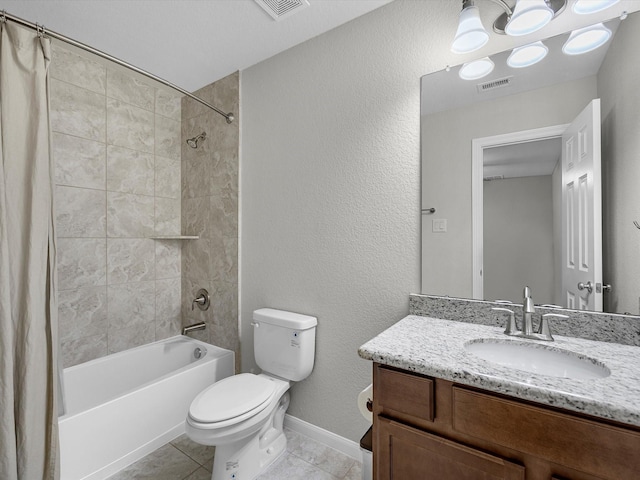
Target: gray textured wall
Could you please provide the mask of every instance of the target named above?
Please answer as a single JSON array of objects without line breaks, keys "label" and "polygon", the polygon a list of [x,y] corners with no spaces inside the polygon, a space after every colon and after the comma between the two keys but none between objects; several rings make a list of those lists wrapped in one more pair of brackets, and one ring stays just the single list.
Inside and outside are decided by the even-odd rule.
[{"label": "gray textured wall", "polygon": [[638,158],[640,150],[640,96],[637,91],[640,74],[640,65],[637,59],[637,47],[640,43],[640,14],[636,13],[623,22],[619,28],[598,76],[598,93],[602,101],[602,144],[603,194],[603,230],[605,239],[604,250],[603,280],[613,286],[610,294],[605,295],[605,309],[618,312],[628,312],[636,315],[640,314],[640,231],[633,224],[634,220],[640,222],[640,162]]},{"label": "gray textured wall", "polygon": [[484,298],[491,300],[509,300],[515,303],[522,303],[522,289],[524,285],[530,286],[537,304],[552,304],[554,299],[553,280],[554,276],[553,253],[554,253],[552,187],[551,175],[543,176],[518,177],[487,182],[483,184],[484,218],[483,266]]},{"label": "gray textured wall", "polygon": [[357,347],[408,313],[408,293],[419,290],[420,213],[419,136],[419,77],[431,68],[423,16],[426,2],[395,2],[244,71],[241,78],[242,131],[241,144],[241,314],[243,369],[248,370],[254,365],[250,321],[254,308],[273,307],[318,316],[315,368],[310,377],[292,387],[291,415],[356,441],[368,427],[355,406],[358,392],[371,382],[371,363],[358,358]]}]

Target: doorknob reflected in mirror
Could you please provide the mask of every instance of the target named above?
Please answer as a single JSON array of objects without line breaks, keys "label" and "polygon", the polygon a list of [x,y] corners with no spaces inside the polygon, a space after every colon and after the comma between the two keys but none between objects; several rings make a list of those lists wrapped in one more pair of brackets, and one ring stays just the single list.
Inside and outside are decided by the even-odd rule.
[{"label": "doorknob reflected in mirror", "polygon": [[582,282],[579,282],[577,286],[578,290],[582,290],[581,291],[586,289],[589,292],[587,293],[592,293],[593,289],[593,285],[592,285],[591,281],[590,281],[586,283],[586,284]]}]

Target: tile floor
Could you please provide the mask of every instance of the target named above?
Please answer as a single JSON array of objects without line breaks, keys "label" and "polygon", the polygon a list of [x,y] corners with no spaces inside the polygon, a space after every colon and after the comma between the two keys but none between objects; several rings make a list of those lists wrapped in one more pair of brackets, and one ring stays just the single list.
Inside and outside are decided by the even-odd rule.
[{"label": "tile floor", "polygon": [[[285,428],[285,432],[288,440],[286,452],[266,471],[256,480],[361,480],[361,464],[354,459],[298,433]],[[109,480],[131,480],[135,479],[170,480],[210,480],[215,448],[196,444],[184,435],[158,449],[132,465],[111,477]]]}]

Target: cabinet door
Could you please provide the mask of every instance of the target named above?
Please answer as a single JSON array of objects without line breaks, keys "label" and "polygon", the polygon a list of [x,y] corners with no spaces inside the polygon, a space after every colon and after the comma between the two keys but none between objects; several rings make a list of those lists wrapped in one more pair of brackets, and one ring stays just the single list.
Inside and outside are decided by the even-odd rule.
[{"label": "cabinet door", "polygon": [[525,480],[525,470],[523,466],[498,457],[382,417],[377,417],[374,432],[376,439],[374,448],[375,454],[375,480]]},{"label": "cabinet door", "polygon": [[[604,478],[612,480],[640,480],[640,432],[636,429],[619,427],[534,405],[530,405],[513,399],[503,398],[489,393],[476,391],[460,386],[453,386],[453,429],[457,432],[479,439],[485,439],[494,444],[513,449],[596,478]],[[585,477],[571,476],[571,480]]]}]

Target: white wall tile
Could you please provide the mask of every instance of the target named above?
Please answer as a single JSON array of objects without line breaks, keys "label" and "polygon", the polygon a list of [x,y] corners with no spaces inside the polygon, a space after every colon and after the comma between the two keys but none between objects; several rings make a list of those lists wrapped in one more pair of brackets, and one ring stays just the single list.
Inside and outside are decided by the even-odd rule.
[{"label": "white wall tile", "polygon": [[[238,152],[239,145],[237,124],[229,125],[216,113],[201,108],[185,97],[182,104],[183,119],[182,124],[182,228],[184,233],[199,235],[200,239],[183,244],[182,259],[183,325],[205,320],[208,326],[207,331],[198,334],[213,343],[234,350],[239,359],[238,316]],[[238,74],[233,74],[196,92],[202,98],[229,106],[238,104]],[[208,288],[212,298],[212,307],[207,311],[191,310],[191,300],[200,287]],[[201,134],[204,130],[208,137],[194,150],[185,144],[186,139]]]},{"label": "white wall tile", "polygon": [[174,91],[169,91],[163,88],[157,88],[156,93],[155,112],[160,115],[170,118],[179,122],[181,121],[181,106],[182,94]]},{"label": "white wall tile", "polygon": [[155,326],[153,322],[142,324],[136,324],[129,327],[123,327],[112,330],[110,330],[108,338],[108,353],[111,354],[115,353],[153,342],[155,339]]},{"label": "white wall tile", "polygon": [[106,93],[107,97],[113,98],[139,107],[149,111],[153,111],[155,106],[155,92],[156,88],[143,81],[137,77],[120,71],[109,68],[107,71],[107,89]]},{"label": "white wall tile", "polygon": [[106,238],[58,238],[57,243],[58,278],[60,290],[76,289],[85,286],[95,286],[106,285]]},{"label": "white wall tile", "polygon": [[157,235],[179,235],[181,228],[181,221],[180,217],[181,213],[181,199],[176,199],[156,197],[155,200],[155,231]]},{"label": "white wall tile", "polygon": [[51,122],[52,131],[73,135],[88,139],[105,142],[106,128],[105,103],[104,96],[74,85],[51,78],[50,84],[51,96],[50,106]]},{"label": "white wall tile", "polygon": [[155,281],[150,281],[116,285],[111,285],[107,287],[107,292],[109,305],[108,318],[110,335],[116,330],[123,328],[128,328],[135,325],[148,324],[153,326],[155,318]]},{"label": "white wall tile", "polygon": [[106,205],[106,195],[104,190],[96,190],[81,188],[61,186],[57,186],[55,190],[56,214],[56,232],[59,237],[104,237],[106,230],[106,219],[105,215]]},{"label": "white wall tile", "polygon": [[176,159],[180,158],[181,146],[181,127],[180,122],[159,115],[155,115],[155,153],[160,156]]},{"label": "white wall tile", "polygon": [[107,296],[106,285],[97,287],[83,287],[71,290],[62,290],[58,292],[58,311],[59,335],[61,343],[84,337],[102,334],[106,335],[108,326],[107,319]]},{"label": "white wall tile", "polygon": [[149,153],[145,153],[134,150],[113,145],[107,146],[107,191],[127,193],[154,196],[154,156]]},{"label": "white wall tile", "polygon": [[107,334],[100,334],[74,339],[61,343],[62,360],[64,368],[105,356],[108,352],[107,345]]},{"label": "white wall tile", "polygon": [[171,159],[155,155],[155,196],[179,199],[181,195],[181,163],[179,159]]},{"label": "white wall tile", "polygon": [[153,153],[154,149],[154,117],[153,113],[143,109],[111,98],[107,98],[107,143],[144,152]]},{"label": "white wall tile", "polygon": [[68,366],[179,333],[181,322],[181,299],[182,241],[154,241],[148,237],[158,234],[181,234],[181,102],[181,94],[154,87],[135,76],[116,69],[109,69],[87,58],[54,46],[54,63],[51,68],[51,105],[53,156],[56,166],[56,226],[58,242],[59,311],[63,362]]},{"label": "white wall tile", "polygon": [[163,240],[161,241],[155,241],[156,276],[156,280],[180,277],[181,273],[181,263],[182,241],[178,240]]},{"label": "white wall tile", "polygon": [[156,281],[156,335],[158,339],[170,337],[179,333],[181,325],[181,279],[177,278]]},{"label": "white wall tile", "polygon": [[151,239],[135,238],[129,239],[107,238],[107,285],[155,280],[155,241]]},{"label": "white wall tile", "polygon": [[106,147],[104,143],[59,133],[52,133],[52,153],[55,163],[55,182],[60,185],[97,189],[105,189],[106,173]]},{"label": "white wall tile", "polygon": [[154,235],[154,197],[112,192],[107,192],[107,236],[112,237],[148,237]]},{"label": "white wall tile", "polygon": [[83,88],[99,94],[104,95],[105,91],[106,70],[105,66],[53,44],[52,47],[53,56],[50,66],[50,74],[51,78],[57,79]]}]

